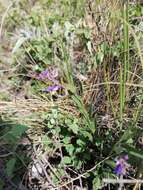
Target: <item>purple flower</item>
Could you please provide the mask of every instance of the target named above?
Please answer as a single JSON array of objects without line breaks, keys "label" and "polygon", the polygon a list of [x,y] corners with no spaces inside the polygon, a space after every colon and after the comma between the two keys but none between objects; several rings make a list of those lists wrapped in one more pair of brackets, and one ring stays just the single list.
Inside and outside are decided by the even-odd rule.
[{"label": "purple flower", "polygon": [[43,80],[48,79],[53,82],[57,82],[56,78],[58,77],[58,69],[56,68],[52,69],[47,69],[43,71],[39,74],[38,79]]},{"label": "purple flower", "polygon": [[129,155],[125,155],[121,157],[116,160],[116,165],[114,170],[114,174],[115,173],[118,175],[125,175],[129,166],[128,162],[127,164],[128,156]]},{"label": "purple flower", "polygon": [[114,170],[114,171],[117,175],[121,175],[123,172],[123,168],[121,164],[118,164],[118,166],[117,164]]},{"label": "purple flower", "polygon": [[47,69],[43,71],[39,74],[38,79],[42,79],[41,80],[48,78],[49,74],[49,71]]},{"label": "purple flower", "polygon": [[43,92],[52,92],[57,91],[63,87],[59,85],[53,85],[51,86],[50,86],[43,90]]},{"label": "purple flower", "polygon": [[126,162],[129,158],[128,155],[124,155],[123,158]]}]

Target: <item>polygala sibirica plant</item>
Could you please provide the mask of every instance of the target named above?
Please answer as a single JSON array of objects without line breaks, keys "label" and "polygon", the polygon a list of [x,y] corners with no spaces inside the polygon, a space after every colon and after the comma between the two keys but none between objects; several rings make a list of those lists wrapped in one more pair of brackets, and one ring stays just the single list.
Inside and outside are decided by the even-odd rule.
[{"label": "polygala sibirica plant", "polygon": [[128,155],[122,155],[124,156],[120,156],[120,157],[116,159],[116,165],[114,171],[117,175],[123,175],[123,176],[127,174],[127,171],[129,167],[130,166],[127,162],[129,158]]}]

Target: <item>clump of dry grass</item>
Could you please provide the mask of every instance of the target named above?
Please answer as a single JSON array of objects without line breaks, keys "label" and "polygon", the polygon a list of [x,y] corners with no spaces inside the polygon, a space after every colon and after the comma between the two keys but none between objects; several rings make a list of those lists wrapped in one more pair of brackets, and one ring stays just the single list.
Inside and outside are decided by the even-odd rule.
[{"label": "clump of dry grass", "polygon": [[[73,29],[69,32],[69,37],[73,37],[71,42],[65,43],[66,39],[63,40],[59,39],[51,45],[51,41],[48,48],[53,51],[50,58],[54,64],[58,65],[61,72],[61,83],[67,91],[66,95],[62,97],[57,94],[45,94],[40,91],[36,91],[35,89],[42,89],[45,83],[37,82],[35,77],[38,72],[33,69],[42,65],[45,70],[46,63],[41,58],[36,60],[35,55],[39,55],[30,40],[33,40],[33,35],[37,32],[27,30],[32,37],[27,39],[21,46],[22,51],[19,52],[14,59],[15,63],[11,63],[7,71],[3,71],[1,79],[6,81],[3,85],[3,93],[7,93],[7,98],[1,98],[0,103],[0,114],[3,120],[10,120],[21,124],[25,124],[29,126],[27,134],[36,147],[33,151],[32,163],[29,167],[27,182],[31,185],[32,169],[38,167],[44,171],[44,177],[40,179],[43,184],[42,189],[47,188],[54,182],[48,177],[55,168],[49,161],[48,155],[42,144],[42,136],[46,133],[44,129],[47,124],[43,115],[49,114],[54,107],[58,108],[61,113],[77,119],[81,119],[80,127],[87,122],[89,127],[94,122],[95,131],[94,135],[100,143],[89,142],[89,149],[97,154],[95,157],[95,163],[101,157],[106,159],[107,153],[106,148],[111,148],[110,152],[114,151],[111,140],[116,144],[121,143],[117,141],[126,129],[131,130],[128,126],[131,122],[138,125],[138,121],[142,120],[142,90],[143,86],[142,79],[142,71],[141,58],[136,47],[134,38],[136,33],[133,34],[129,24],[129,20],[123,21],[122,12],[124,6],[120,1],[104,0],[102,1],[86,1],[83,16],[81,19],[76,15],[79,18],[72,18],[71,12],[64,10],[70,21],[67,25]],[[82,184],[82,177],[86,176],[78,173],[74,174],[76,176],[73,180],[68,172],[66,179],[59,178],[59,189],[69,189],[74,188],[73,181],[79,180],[80,189],[84,188]],[[45,34],[51,37],[49,34],[54,32],[47,27],[46,22],[42,20],[41,28],[44,28]],[[77,34],[75,38],[72,35],[73,30],[80,24]],[[62,150],[57,149],[60,153],[60,159],[63,160]],[[4,18],[0,30],[2,35],[4,23]],[[75,28],[72,19],[78,23]],[[123,41],[123,27],[126,32]],[[81,69],[80,64],[84,64],[84,71]],[[73,143],[77,136],[70,138]],[[132,42],[131,47],[129,47],[128,40]],[[36,38],[46,37],[41,34]],[[52,156],[52,158],[58,153],[55,151]],[[84,171],[87,166],[80,168]],[[61,26],[63,27],[65,20],[63,20]],[[54,140],[60,138],[55,135]],[[57,1],[57,9],[60,8]],[[45,41],[41,41],[41,47]],[[7,81],[13,81],[13,83],[7,83]],[[59,143],[53,140],[53,144]],[[42,19],[45,15],[38,17]],[[130,62],[130,67],[128,68],[128,62]],[[51,173],[48,174],[50,166]],[[51,25],[52,20],[47,24]],[[34,163],[38,161],[38,166]],[[96,164],[92,169],[96,169]],[[86,28],[89,32],[85,33]],[[33,91],[32,84],[35,88]],[[39,52],[44,50],[41,48]],[[43,183],[46,179],[47,183]],[[56,185],[53,189],[57,189]],[[29,9],[27,14],[30,14]],[[90,170],[84,173],[87,174]],[[81,37],[79,33],[82,33]],[[30,96],[28,93],[30,90]]]}]

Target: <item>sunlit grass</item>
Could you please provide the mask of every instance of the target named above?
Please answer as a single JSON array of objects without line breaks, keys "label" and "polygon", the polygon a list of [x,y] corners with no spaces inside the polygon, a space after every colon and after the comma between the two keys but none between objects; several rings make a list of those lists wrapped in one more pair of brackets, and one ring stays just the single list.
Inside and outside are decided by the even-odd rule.
[{"label": "sunlit grass", "polygon": [[[31,138],[34,143],[34,148],[38,145],[42,147],[42,154],[46,154],[48,149],[52,152],[53,152],[52,159],[56,157],[60,158],[59,166],[64,168],[57,169],[56,161],[52,164],[52,168],[57,170],[59,174],[64,176],[66,174],[70,178],[82,173],[87,173],[95,179],[91,181],[94,188],[96,181],[100,181],[106,176],[116,177],[113,171],[113,163],[116,156],[125,153],[129,154],[129,157],[141,158],[140,152],[135,152],[138,148],[137,143],[140,128],[139,123],[142,116],[143,87],[142,78],[143,61],[142,50],[139,37],[130,19],[129,11],[131,6],[128,0],[122,4],[118,1],[99,1],[87,2],[83,0],[77,1],[47,1],[47,5],[44,0],[36,4],[31,11],[24,12],[26,16],[23,20],[27,29],[21,28],[21,18],[17,18],[17,28],[20,28],[19,33],[16,38],[10,38],[12,57],[10,66],[11,72],[9,69],[1,71],[3,80],[11,81],[11,84],[9,100],[2,97],[0,101],[0,114],[3,120],[11,120],[29,126],[30,133],[27,130],[27,135]],[[51,81],[40,81],[37,77],[41,71],[54,67],[59,68],[59,81],[65,94],[63,96],[62,91],[43,93],[42,89],[49,86]],[[0,31],[5,31],[9,35],[15,35],[15,28],[13,31],[6,31],[5,27],[4,19],[8,24],[11,18],[3,16]],[[11,10],[9,14],[14,15],[13,8],[19,10],[26,6],[23,0],[19,7],[10,7]],[[65,168],[72,169],[75,173],[71,177]],[[96,172],[90,170],[100,163]],[[61,176],[57,180],[55,184],[60,187],[60,182]],[[21,29],[24,29],[27,36],[22,36]],[[49,176],[54,182],[54,175],[49,172]],[[50,141],[56,148],[51,151]],[[81,69],[78,64],[82,64],[86,67]],[[135,104],[132,100],[132,95],[135,95]],[[41,15],[39,16],[36,8],[39,8]],[[104,162],[107,158],[110,163],[104,164]],[[55,12],[52,11],[55,3],[56,5]],[[138,58],[138,64],[136,61],[133,54]],[[42,141],[44,135],[48,140]],[[67,181],[63,186],[70,185]],[[45,151],[42,144],[48,148]],[[36,30],[37,25],[41,30]],[[6,74],[10,72],[10,77]],[[7,75],[4,80],[3,75]],[[56,109],[56,114],[52,111]],[[17,14],[21,15],[21,11]],[[29,86],[25,85],[29,82]],[[64,159],[66,163],[62,162]],[[49,9],[48,13],[45,12]]]}]

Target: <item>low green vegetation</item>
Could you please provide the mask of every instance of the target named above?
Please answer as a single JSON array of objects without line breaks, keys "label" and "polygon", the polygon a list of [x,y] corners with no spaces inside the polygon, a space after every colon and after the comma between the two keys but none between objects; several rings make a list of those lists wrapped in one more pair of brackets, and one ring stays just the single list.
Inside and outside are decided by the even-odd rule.
[{"label": "low green vegetation", "polygon": [[[48,189],[55,190],[74,189],[79,190],[118,189],[118,184],[104,184],[102,180],[106,178],[115,179],[142,179],[143,167],[142,169],[143,155],[142,145],[143,141],[143,133],[142,129],[143,121],[143,59],[142,55],[143,15],[143,7],[142,3],[127,0],[123,2],[111,0],[97,0],[93,1],[83,0],[22,0],[20,1],[3,2],[0,4],[1,24],[0,30],[1,44],[0,49],[1,53],[0,58],[0,114],[1,118],[0,125],[1,134],[0,140],[0,189],[6,190],[7,188],[24,190]],[[138,188],[138,184],[119,185],[120,189]]]}]

